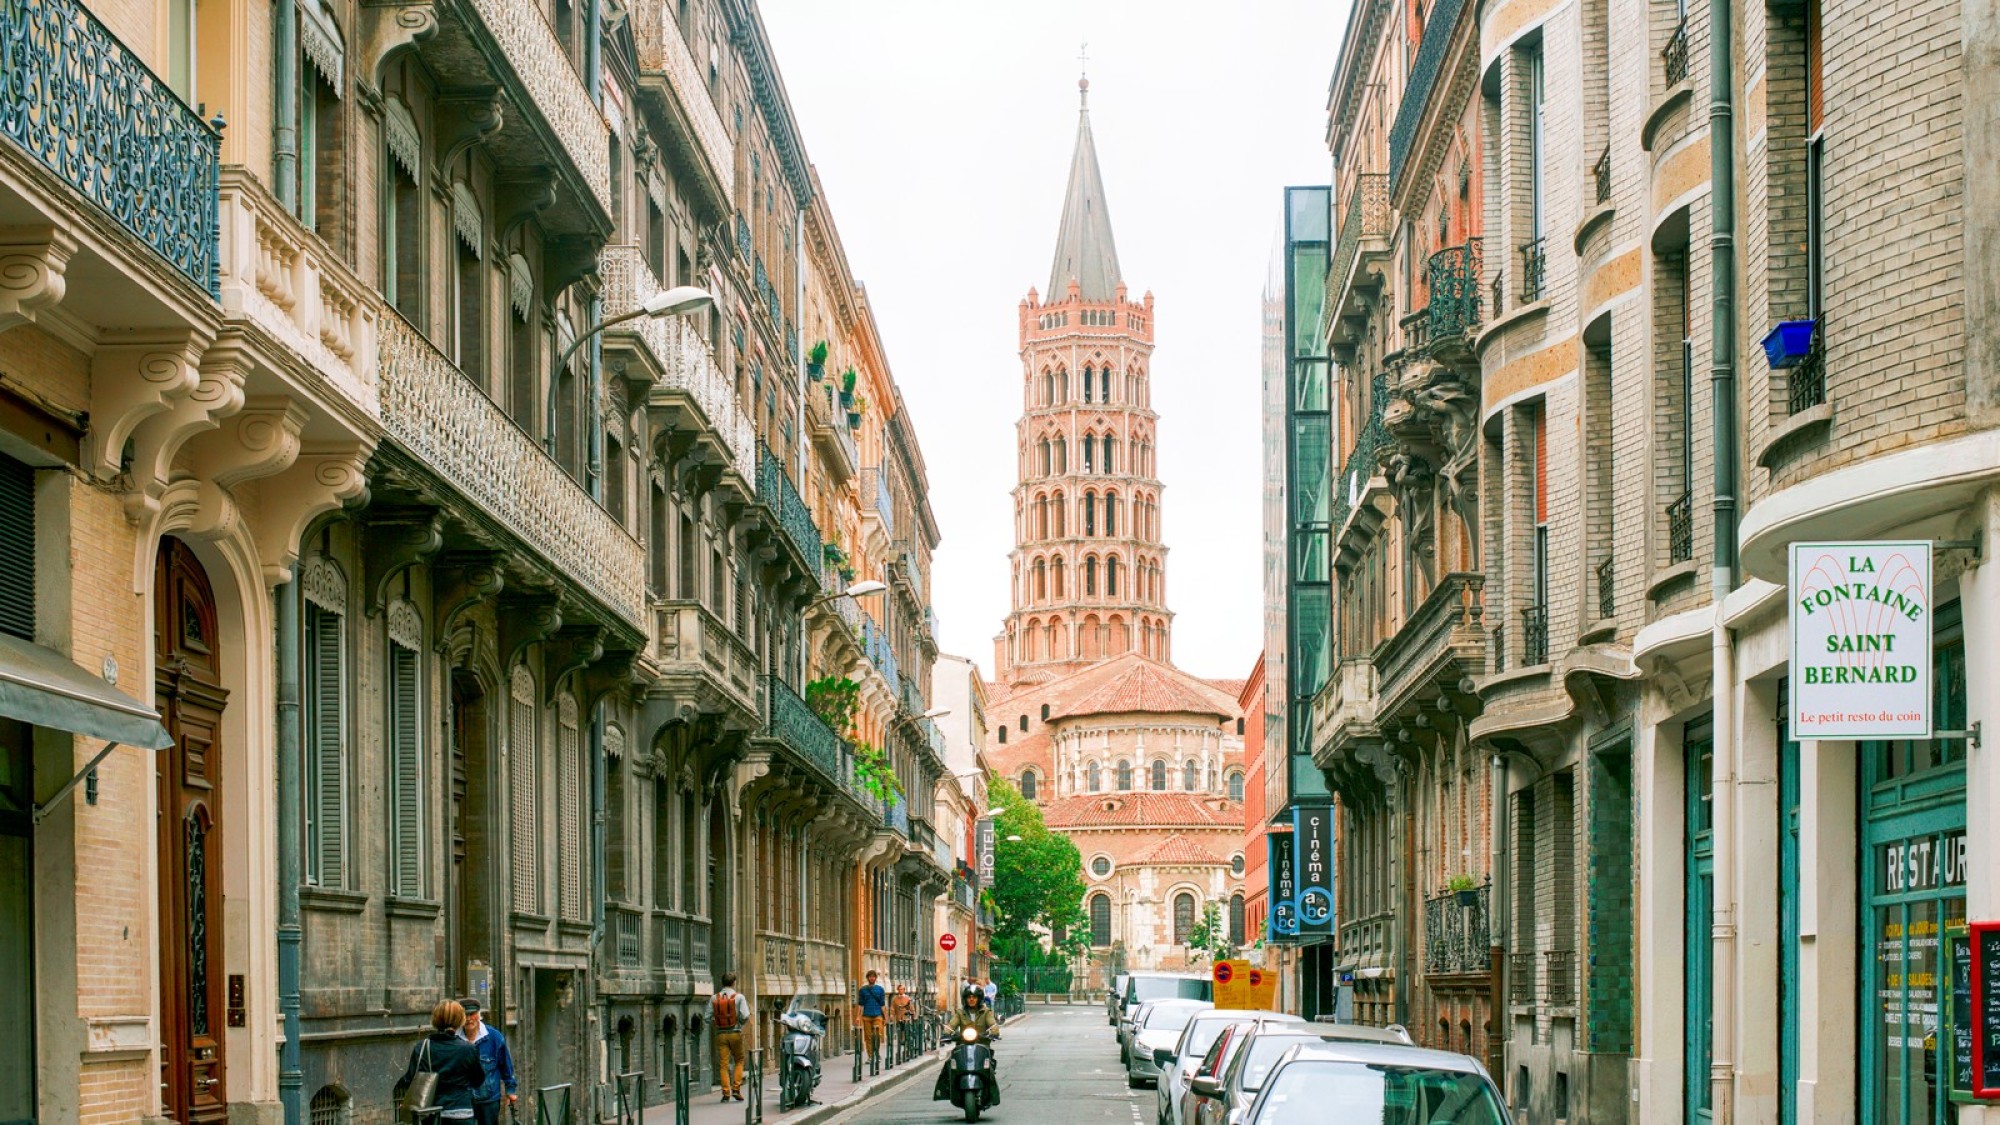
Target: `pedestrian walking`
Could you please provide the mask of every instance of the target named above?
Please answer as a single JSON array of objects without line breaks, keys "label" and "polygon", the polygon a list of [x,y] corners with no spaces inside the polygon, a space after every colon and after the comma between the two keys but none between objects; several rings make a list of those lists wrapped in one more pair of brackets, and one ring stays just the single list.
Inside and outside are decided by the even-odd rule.
[{"label": "pedestrian walking", "polygon": [[717,1071],[722,1088],[721,1101],[743,1101],[742,1090],[746,1057],[744,1030],[749,1021],[750,1013],[748,999],[734,989],[736,975],[726,972],[721,978],[721,987],[711,1001],[711,1023],[713,1027]]},{"label": "pedestrian walking", "polygon": [[994,1009],[997,1002],[999,990],[995,981],[989,976],[985,981],[983,991],[988,1009]]},{"label": "pedestrian walking", "polygon": [[860,1011],[866,1050],[871,1057],[879,1057],[884,1033],[886,992],[878,982],[879,973],[875,970],[867,970],[865,985],[857,991],[857,1001]]},{"label": "pedestrian walking", "polygon": [[474,1118],[478,1125],[499,1125],[502,1103],[511,1106],[517,1102],[517,1084],[510,1050],[504,1037],[498,1029],[485,1024],[481,1004],[475,997],[461,1001],[465,1014],[465,1023],[459,1034],[478,1054],[485,1077],[473,1100]]},{"label": "pedestrian walking", "polygon": [[411,1049],[409,1061],[399,1087],[407,1092],[420,1082],[419,1075],[435,1075],[434,1079],[421,1079],[424,1084],[435,1084],[427,1097],[405,1098],[405,1105],[412,1109],[438,1108],[440,1118],[449,1121],[472,1121],[474,1117],[474,1096],[484,1081],[485,1075],[477,1050],[458,1035],[466,1022],[465,1010],[457,1001],[445,1000],[436,1005],[432,1012],[432,1032]]},{"label": "pedestrian walking", "polygon": [[908,993],[905,985],[898,982],[889,1003],[889,1022],[905,1055],[914,1055],[916,1048],[913,1035],[916,1026],[914,1022],[916,1014],[914,1000]]}]

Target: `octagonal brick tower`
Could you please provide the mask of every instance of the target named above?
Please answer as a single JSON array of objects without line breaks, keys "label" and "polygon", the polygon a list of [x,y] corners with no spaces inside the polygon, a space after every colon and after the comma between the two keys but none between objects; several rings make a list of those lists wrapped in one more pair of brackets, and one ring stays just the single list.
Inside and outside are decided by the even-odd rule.
[{"label": "octagonal brick tower", "polygon": [[996,676],[1009,685],[1044,682],[1130,651],[1169,662],[1172,615],[1165,602],[1166,549],[1160,541],[1160,484],[1155,474],[1157,415],[1150,409],[1150,362],[1153,345],[1153,296],[1131,303],[1121,275],[1088,113],[1088,79],[1079,81],[1081,113],[1046,301],[1031,289],[1018,310],[1024,410],[1017,424],[1018,486],[1012,491],[1016,545],[1010,554],[1011,611],[996,642]]}]

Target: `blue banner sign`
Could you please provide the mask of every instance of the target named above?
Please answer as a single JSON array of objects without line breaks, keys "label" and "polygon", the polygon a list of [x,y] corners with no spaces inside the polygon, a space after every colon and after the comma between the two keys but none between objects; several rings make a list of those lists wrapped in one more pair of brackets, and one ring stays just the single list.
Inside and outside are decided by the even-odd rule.
[{"label": "blue banner sign", "polygon": [[1297,889],[1294,837],[1291,833],[1272,831],[1267,834],[1269,853],[1270,902],[1268,918],[1269,939],[1275,943],[1292,941],[1299,934],[1295,900]]},{"label": "blue banner sign", "polygon": [[1332,935],[1336,932],[1334,901],[1334,820],[1332,806],[1300,804],[1293,808],[1297,884],[1296,907],[1298,932],[1301,936]]}]

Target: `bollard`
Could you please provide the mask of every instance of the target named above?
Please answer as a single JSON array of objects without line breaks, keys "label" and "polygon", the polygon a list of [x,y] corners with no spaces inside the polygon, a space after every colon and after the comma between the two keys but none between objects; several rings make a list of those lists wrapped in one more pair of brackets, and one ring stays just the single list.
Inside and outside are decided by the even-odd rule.
[{"label": "bollard", "polygon": [[853,1059],[853,1072],[852,1081],[857,1085],[863,1080],[863,1050],[859,1044],[855,1044],[852,1049]]},{"label": "bollard", "polygon": [[764,1099],[763,1084],[763,1049],[756,1049],[749,1052],[749,1064],[744,1085],[745,1099],[745,1125],[759,1125],[763,1120]]},{"label": "bollard", "polygon": [[689,1119],[692,1078],[690,1064],[685,1062],[675,1063],[673,1091],[675,1105],[674,1118],[675,1125],[690,1125]]}]

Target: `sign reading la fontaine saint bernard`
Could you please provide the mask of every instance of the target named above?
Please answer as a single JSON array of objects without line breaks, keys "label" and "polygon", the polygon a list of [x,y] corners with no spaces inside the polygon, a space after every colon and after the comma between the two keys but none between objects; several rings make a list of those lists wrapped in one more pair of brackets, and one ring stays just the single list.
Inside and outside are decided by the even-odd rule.
[{"label": "sign reading la fontaine saint bernard", "polygon": [[1845,543],[1793,543],[1790,548],[1790,736],[1797,739],[1928,738],[1932,733],[1931,699],[1932,655],[1931,543],[1924,541],[1865,541]]}]

